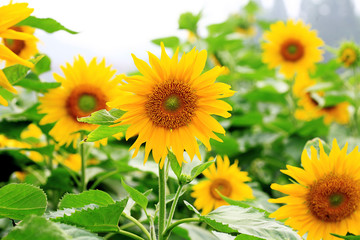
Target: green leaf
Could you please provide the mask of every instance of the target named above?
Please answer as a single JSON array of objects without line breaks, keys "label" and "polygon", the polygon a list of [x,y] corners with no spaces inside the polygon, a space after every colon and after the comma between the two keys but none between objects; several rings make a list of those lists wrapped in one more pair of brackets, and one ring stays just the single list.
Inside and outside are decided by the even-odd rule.
[{"label": "green leaf", "polygon": [[262,122],[263,115],[259,112],[249,112],[241,116],[234,116],[231,118],[231,122],[233,126],[250,126],[263,123]]},{"label": "green leaf", "polygon": [[112,109],[109,111],[105,110],[107,109],[103,109],[93,113],[88,117],[78,118],[78,121],[81,122],[92,124],[101,125],[113,125],[116,120],[122,116],[125,112],[117,109]]},{"label": "green leaf", "polygon": [[244,8],[244,9],[248,14],[253,15],[259,10],[259,6],[253,1],[251,1],[253,0],[249,1],[247,5]]},{"label": "green leaf", "polygon": [[192,31],[193,33],[197,33],[197,24],[201,17],[201,12],[200,12],[196,15],[190,12],[188,12],[180,15],[179,22],[179,29],[186,29]]},{"label": "green leaf", "polygon": [[260,238],[244,234],[240,234],[242,235],[238,235],[234,240],[263,240],[263,238]]},{"label": "green leaf", "polygon": [[108,193],[98,190],[88,190],[90,191],[85,191],[79,194],[66,194],[61,200],[59,204],[59,209],[70,208],[81,208],[86,206],[87,205],[91,204],[95,204],[99,206],[106,206],[110,204],[114,204],[115,202],[114,201]]},{"label": "green leaf", "polygon": [[[91,207],[80,209],[82,210],[77,210],[69,216],[65,214],[61,217],[54,218],[53,221],[61,222],[67,224],[73,225],[84,228],[93,232],[116,232],[118,229],[118,225],[120,217],[126,205],[128,199],[127,198],[116,202],[107,206],[99,206],[101,207],[96,206],[92,208]],[[59,211],[64,211],[63,209]],[[55,213],[52,214],[55,215]]]},{"label": "green leaf", "polygon": [[191,181],[197,177],[199,175],[211,165],[216,162],[214,161],[217,159],[214,159],[214,160],[206,162],[203,163],[195,167],[191,170]]},{"label": "green leaf", "polygon": [[94,234],[78,228],[64,224],[56,223],[49,221],[42,217],[32,215],[27,217],[6,236],[3,240],[21,240],[26,239],[47,240],[51,239],[52,240],[79,240],[83,239],[92,240],[98,240],[103,239]]},{"label": "green leaf", "polygon": [[129,126],[130,125],[126,125],[114,126],[114,127],[106,125],[100,125],[100,126],[90,133],[84,141],[87,142],[93,142],[106,138],[110,137],[116,134],[126,132],[126,131]]},{"label": "green leaf", "polygon": [[176,156],[170,151],[168,151],[168,158],[170,162],[171,168],[177,177],[179,181],[180,179],[181,174],[182,170],[182,167],[180,166],[178,161],[177,160]]},{"label": "green leaf", "polygon": [[73,31],[65,27],[55,20],[50,18],[38,18],[33,16],[29,16],[29,17],[22,21],[17,24],[19,26],[24,26],[22,25],[28,26],[46,31],[46,32],[51,33],[58,31],[63,30],[69,33],[73,34],[77,34],[78,32]]},{"label": "green leaf", "polygon": [[48,56],[43,54],[42,56],[43,56],[36,64],[33,70],[34,73],[38,75],[42,74],[43,73],[47,72],[51,70],[51,60]]},{"label": "green leaf", "polygon": [[32,214],[36,215],[40,215],[44,214],[47,204],[46,196],[44,192],[39,188],[31,185],[25,184],[8,184],[0,189],[0,217],[21,220],[27,216]]},{"label": "green leaf", "polygon": [[146,209],[148,202],[148,200],[146,196],[145,195],[134,188],[131,187],[125,184],[126,183],[122,180],[121,179],[122,185],[124,188],[129,194],[132,199],[140,206],[144,209]]},{"label": "green leaf", "polygon": [[61,84],[62,83],[54,82],[44,82],[36,81],[29,79],[25,78],[21,80],[14,84],[16,86],[20,86],[34,91],[43,93],[48,91],[50,89],[56,88],[60,86]]},{"label": "green leaf", "polygon": [[342,239],[351,240],[360,240],[360,235],[354,236],[343,236],[336,234],[331,233],[331,235],[335,236]]},{"label": "green leaf", "polygon": [[269,240],[299,240],[301,239],[299,235],[289,227],[285,226],[280,222],[267,218],[263,214],[252,208],[243,208],[236,206],[222,206],[216,209],[208,214],[203,216],[190,204],[185,201],[186,206],[191,210],[195,212],[198,216],[202,220],[212,227],[218,231],[228,233],[239,233],[246,234],[252,236]]},{"label": "green leaf", "polygon": [[174,36],[172,36],[170,37],[160,38],[152,40],[153,43],[159,45],[160,45],[161,42],[163,42],[164,46],[170,48],[175,49],[179,46],[180,42],[179,38]]},{"label": "green leaf", "polygon": [[[172,239],[187,240],[217,240],[221,239],[222,240],[227,240],[225,239],[217,238],[216,235],[215,235],[208,230],[202,227],[191,224],[181,224],[180,227],[176,227],[172,232],[172,236],[168,239],[174,240]],[[177,236],[181,236],[178,239]]]},{"label": "green leaf", "polygon": [[73,188],[73,183],[71,177],[71,176],[67,170],[63,168],[57,168],[52,171],[50,176],[48,178],[46,183],[43,188],[46,190],[49,189],[55,190],[63,192],[71,192]]}]

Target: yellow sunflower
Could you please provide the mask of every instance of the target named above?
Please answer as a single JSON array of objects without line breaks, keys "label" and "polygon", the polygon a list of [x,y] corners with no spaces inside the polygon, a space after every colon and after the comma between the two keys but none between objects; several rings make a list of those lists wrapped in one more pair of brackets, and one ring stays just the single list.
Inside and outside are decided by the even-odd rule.
[{"label": "yellow sunflower", "polygon": [[[66,146],[71,144],[76,148],[81,135],[78,131],[82,130],[86,130],[90,131],[96,129],[97,125],[78,122],[77,118],[88,116],[94,112],[103,109],[108,109],[106,102],[114,100],[116,96],[120,95],[117,78],[113,78],[116,71],[111,69],[111,66],[106,67],[104,59],[98,64],[95,57],[88,65],[80,55],[71,66],[68,62],[66,67],[61,67],[65,77],[59,75],[54,72],[54,78],[63,85],[59,87],[51,90],[40,98],[39,112],[46,114],[40,122],[40,124],[44,124],[57,122],[50,133],[59,143],[60,146],[66,144]],[[106,144],[106,139],[100,141],[101,144]]]},{"label": "yellow sunflower", "polygon": [[[69,154],[69,155],[65,157],[62,155],[57,155],[55,158],[55,159],[58,163],[62,163],[62,164],[76,172],[79,172],[81,169],[81,156],[78,154]],[[99,162],[99,160],[93,158],[86,161],[86,165],[97,165]]]},{"label": "yellow sunflower", "polygon": [[345,67],[352,67],[357,65],[359,61],[360,57],[360,51],[358,47],[355,43],[351,42],[344,42],[340,47],[340,49],[338,53],[338,60],[342,63],[343,63]]},{"label": "yellow sunflower", "polygon": [[[18,40],[14,39],[4,38],[3,40],[3,44],[7,47],[13,52],[21,58],[27,60],[34,56],[38,51],[36,43],[37,43],[37,39],[35,38],[31,38],[23,40]],[[36,29],[26,26],[16,26],[9,28],[12,30],[33,35],[35,30]],[[6,64],[8,66],[15,64],[17,62],[7,61]]]},{"label": "yellow sunflower", "polygon": [[[26,3],[14,3],[10,2],[10,4],[0,7],[0,37],[4,39],[25,40],[36,39],[33,35],[26,33],[14,31],[11,27],[28,17],[32,13],[33,9],[26,7],[29,5]],[[0,59],[10,62],[24,65],[29,67],[33,67],[33,64],[23,59],[10,50],[6,45],[0,44]],[[17,93],[16,89],[12,87],[2,70],[0,70],[0,86],[9,91],[13,93]],[[6,100],[0,95],[0,104],[7,106],[8,104]]]},{"label": "yellow sunflower", "polygon": [[238,201],[255,198],[253,197],[252,190],[245,182],[252,180],[248,176],[248,172],[240,171],[237,160],[231,165],[228,157],[224,155],[224,160],[219,156],[217,156],[216,162],[217,168],[214,163],[202,173],[207,179],[202,181],[193,187],[192,197],[196,198],[194,205],[197,209],[202,209],[202,214],[205,215],[214,209],[224,205],[228,205],[228,203],[223,200],[216,190],[218,190],[221,194],[234,200],[240,200]]},{"label": "yellow sunflower", "polygon": [[281,21],[271,25],[270,30],[264,33],[264,38],[267,42],[262,44],[263,54],[263,62],[268,64],[269,68],[274,68],[280,66],[280,72],[284,74],[286,78],[290,78],[297,72],[309,70],[313,69],[315,63],[322,60],[322,51],[318,48],[325,44],[317,35],[316,31],[310,30],[310,26],[305,24],[300,20],[296,22],[292,20],[288,20],[286,25]]},{"label": "yellow sunflower", "polygon": [[[345,124],[349,123],[350,115],[348,110],[349,106],[349,102],[344,102],[331,106],[324,107],[319,105],[317,101],[313,98],[310,92],[308,92],[302,96],[298,102],[298,105],[302,107],[302,108],[295,110],[295,118],[307,121],[318,118],[322,116],[324,117],[324,123],[329,124],[335,121],[340,124]],[[321,95],[321,91],[319,94]]]},{"label": "yellow sunflower", "polygon": [[281,203],[286,204],[269,216],[278,219],[287,219],[284,223],[299,231],[298,232],[301,236],[308,232],[307,239],[316,240],[332,240],[339,239],[329,234],[333,233],[346,236],[347,231],[356,235],[360,234],[359,221],[360,223],[360,154],[357,147],[349,154],[347,154],[347,143],[341,151],[335,139],[333,143],[331,151],[328,156],[324,151],[323,145],[319,142],[320,153],[313,147],[311,147],[311,157],[309,157],[306,150],[303,151],[301,158],[303,169],[291,166],[287,166],[287,170],[280,170],[285,174],[293,178],[297,183],[285,185],[273,184],[270,187],[289,196],[269,200],[274,203]]},{"label": "yellow sunflower", "polygon": [[145,163],[151,150],[155,161],[162,167],[170,147],[181,165],[184,160],[183,153],[185,149],[191,158],[196,154],[200,158],[199,149],[196,138],[203,142],[207,148],[211,149],[209,139],[222,140],[214,132],[225,134],[225,129],[210,115],[215,114],[226,118],[231,115],[228,111],[233,110],[229,104],[219,99],[232,96],[234,93],[227,84],[215,82],[216,78],[223,72],[224,68],[216,67],[202,74],[207,57],[207,52],[203,50],[199,52],[194,49],[178,59],[178,49],[172,58],[167,55],[163,44],[161,44],[162,51],[160,60],[150,52],[149,59],[151,67],[146,63],[133,55],[134,63],[143,76],[136,76],[126,77],[125,81],[121,87],[122,93],[116,100],[108,103],[110,107],[121,109],[127,112],[119,119],[119,125],[130,124],[126,134],[126,139],[138,135],[137,139],[130,149],[135,149],[133,157],[137,155],[140,146],[145,142]]},{"label": "yellow sunflower", "polygon": [[295,97],[301,97],[305,95],[308,92],[307,89],[308,88],[316,84],[316,82],[315,80],[310,78],[307,72],[301,72],[296,76],[292,91]]}]

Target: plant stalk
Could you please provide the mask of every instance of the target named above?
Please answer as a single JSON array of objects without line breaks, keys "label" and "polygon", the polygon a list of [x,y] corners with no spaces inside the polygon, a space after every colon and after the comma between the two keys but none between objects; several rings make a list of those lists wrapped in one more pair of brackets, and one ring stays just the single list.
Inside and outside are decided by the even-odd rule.
[{"label": "plant stalk", "polygon": [[168,227],[164,233],[164,239],[167,239],[169,236],[172,230],[177,226],[183,223],[194,222],[199,222],[202,220],[199,218],[184,218],[186,219],[182,219],[175,222]]},{"label": "plant stalk", "polygon": [[126,214],[124,211],[121,215],[131,221],[141,229],[147,237],[149,239],[151,239],[150,233],[147,230],[138,220],[131,216]]},{"label": "plant stalk", "polygon": [[[158,240],[163,240],[164,238],[163,236],[165,228],[166,214],[166,207],[165,192],[166,184],[165,171],[165,167],[161,168],[159,163],[159,210],[158,229]],[[166,165],[165,163],[164,166]]]},{"label": "plant stalk", "polygon": [[180,195],[181,192],[183,188],[183,185],[179,185],[176,192],[172,205],[170,211],[168,219],[166,226],[167,227],[169,227],[173,218],[175,211]]}]

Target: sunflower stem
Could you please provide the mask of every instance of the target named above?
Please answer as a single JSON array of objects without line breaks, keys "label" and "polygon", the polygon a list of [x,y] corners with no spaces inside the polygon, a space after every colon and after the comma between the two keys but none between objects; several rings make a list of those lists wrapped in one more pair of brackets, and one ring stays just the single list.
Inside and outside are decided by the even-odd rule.
[{"label": "sunflower stem", "polygon": [[121,215],[122,216],[126,218],[131,221],[142,230],[149,240],[150,239],[151,239],[150,233],[147,230],[138,220],[131,216],[126,214],[124,211]]},{"label": "sunflower stem", "polygon": [[201,219],[199,218],[184,218],[186,219],[182,219],[175,222],[168,227],[167,228],[165,232],[164,233],[164,239],[167,239],[169,236],[172,230],[177,226],[183,223],[194,222],[201,222]]},{"label": "sunflower stem", "polygon": [[127,231],[121,230],[118,226],[118,231],[116,232],[122,235],[127,236],[133,239],[139,240],[143,240],[145,239],[132,233]]},{"label": "sunflower stem", "polygon": [[[80,191],[82,192],[86,190],[86,170],[86,157],[85,148],[85,144],[84,142],[80,142],[79,147],[79,153],[81,157],[81,187]],[[83,137],[85,136],[81,135],[81,139],[83,139]]]},{"label": "sunflower stem", "polygon": [[[164,239],[163,234],[165,229],[166,213],[166,209],[165,192],[166,184],[165,171],[165,167],[161,168],[159,163],[159,210],[158,229],[158,238],[159,240],[163,240]],[[166,165],[165,163],[164,166]]]},{"label": "sunflower stem", "polygon": [[166,227],[169,227],[173,218],[174,213],[180,196],[180,194],[183,188],[183,185],[179,185],[176,192],[172,205],[170,211]]}]

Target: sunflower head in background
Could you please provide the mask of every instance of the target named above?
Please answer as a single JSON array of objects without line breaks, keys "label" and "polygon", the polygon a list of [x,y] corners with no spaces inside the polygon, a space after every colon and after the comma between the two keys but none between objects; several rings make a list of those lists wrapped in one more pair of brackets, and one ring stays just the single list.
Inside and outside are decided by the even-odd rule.
[{"label": "sunflower head in background", "polygon": [[307,239],[316,240],[334,240],[338,238],[329,234],[331,233],[346,235],[348,232],[356,235],[360,234],[359,224],[360,220],[360,154],[357,146],[351,153],[347,154],[347,143],[341,151],[335,138],[333,142],[331,151],[328,156],[325,152],[322,144],[319,140],[319,153],[312,145],[310,157],[305,149],[301,157],[301,163],[304,168],[294,167],[288,165],[286,170],[280,170],[285,174],[294,179],[294,184],[280,185],[275,183],[270,186],[273,189],[288,195],[277,199],[271,199],[270,202],[286,204],[269,216],[278,219],[287,219],[284,223],[299,231],[298,232],[301,236],[307,233]]},{"label": "sunflower head in background", "polygon": [[357,66],[359,62],[360,58],[360,50],[358,46],[353,42],[346,42],[342,43],[338,52],[338,61],[342,63],[345,67],[349,67],[348,68]]},{"label": "sunflower head in background", "polygon": [[201,158],[196,137],[210,150],[210,138],[222,141],[214,132],[225,134],[225,129],[210,115],[217,115],[228,118],[232,109],[231,105],[219,99],[228,97],[234,94],[229,85],[215,81],[225,68],[217,66],[202,74],[207,58],[207,53],[204,49],[200,52],[194,49],[188,53],[184,53],[179,61],[177,50],[171,59],[165,51],[165,46],[161,44],[162,53],[160,59],[151,53],[149,53],[150,66],[133,55],[135,64],[142,75],[126,77],[121,88],[122,92],[116,100],[108,103],[110,107],[126,111],[125,115],[118,119],[119,125],[130,124],[126,134],[126,139],[138,135],[136,140],[130,149],[135,149],[133,157],[137,155],[141,145],[145,142],[145,157],[144,162],[146,162],[151,151],[154,159],[162,168],[169,149],[175,154],[180,165],[185,161],[183,156],[184,150],[188,153],[191,159],[196,155]]},{"label": "sunflower head in background", "polygon": [[321,61],[323,51],[319,48],[324,45],[323,41],[317,36],[317,32],[314,30],[310,30],[310,25],[305,25],[301,20],[295,21],[289,19],[286,23],[279,21],[270,26],[270,31],[266,31],[263,37],[266,42],[262,44],[263,54],[262,59],[264,63],[268,64],[269,68],[280,67],[280,71],[287,78],[293,77],[296,72],[306,71],[311,70],[315,67],[315,63]]},{"label": "sunflower head in background", "polygon": [[[30,16],[34,9],[28,8],[28,3],[14,3],[10,2],[9,4],[4,6],[0,7],[0,38],[5,39],[11,39],[13,42],[18,41],[36,41],[37,39],[31,34],[23,32],[19,32],[12,29],[16,24]],[[32,68],[33,64],[19,56],[10,49],[4,41],[3,44],[0,44],[0,60],[4,60],[13,64],[20,64]],[[1,87],[13,93],[17,93],[16,89],[10,83],[5,75],[1,69],[0,72],[0,87]],[[7,106],[8,102],[0,95],[0,104]]]},{"label": "sunflower head in background", "polygon": [[[88,65],[83,58],[80,56],[74,60],[74,65],[68,63],[62,69],[64,77],[54,73],[54,78],[62,85],[56,89],[52,89],[42,97],[40,97],[39,113],[46,114],[39,124],[44,124],[56,122],[50,133],[60,145],[65,145],[67,146],[71,144],[76,148],[81,135],[78,131],[83,130],[91,131],[98,127],[95,125],[78,122],[77,118],[85,117],[96,111],[103,109],[108,109],[106,102],[114,100],[116,96],[120,95],[117,78],[113,78],[116,71],[111,69],[111,66],[105,66],[105,59],[98,63],[95,57]],[[102,139],[99,143],[106,144],[106,139]]]},{"label": "sunflower head in background", "polygon": [[[34,56],[34,55],[38,53],[37,45],[37,41],[39,41],[35,38],[29,38],[22,40],[4,38],[2,41],[4,45],[8,48],[14,53],[21,58],[27,60]],[[27,26],[16,26],[9,28],[17,32],[33,35],[35,31],[35,29]],[[6,61],[6,66],[10,66],[11,65],[16,64],[16,62],[10,61]]]},{"label": "sunflower head in background", "polygon": [[202,214],[204,215],[221,206],[229,204],[222,199],[218,192],[225,196],[234,200],[238,200],[240,201],[254,198],[252,190],[245,182],[252,180],[248,177],[248,173],[244,171],[240,171],[237,160],[231,165],[228,157],[224,156],[223,160],[220,156],[216,157],[216,167],[214,163],[202,173],[207,178],[194,186],[193,187],[192,197],[196,198],[194,205],[197,209],[202,209]]}]

